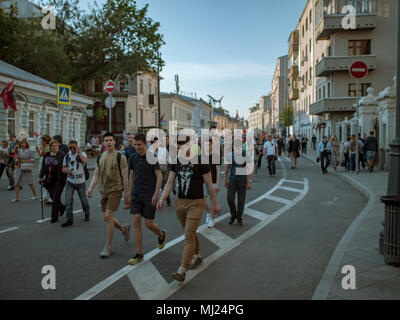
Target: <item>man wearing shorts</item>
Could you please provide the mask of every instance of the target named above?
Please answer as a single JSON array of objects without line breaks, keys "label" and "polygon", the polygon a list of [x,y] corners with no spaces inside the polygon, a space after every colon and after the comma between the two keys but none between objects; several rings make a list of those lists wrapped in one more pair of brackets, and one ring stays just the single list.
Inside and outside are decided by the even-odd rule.
[{"label": "man wearing shorts", "polygon": [[106,244],[103,250],[100,254],[101,258],[107,258],[111,256],[112,242],[115,226],[123,233],[126,242],[129,241],[129,237],[130,225],[122,226],[114,217],[115,213],[118,209],[122,198],[122,194],[125,189],[125,196],[124,198],[125,204],[129,204],[130,200],[129,197],[128,168],[127,161],[124,155],[122,155],[115,150],[115,139],[113,133],[106,133],[104,136],[104,143],[107,149],[98,159],[93,179],[87,193],[88,198],[91,198],[93,190],[99,181],[99,189],[101,196],[101,209],[104,221],[107,223],[106,232]]},{"label": "man wearing shorts", "polygon": [[135,265],[143,261],[143,235],[141,226],[142,224],[142,216],[145,220],[145,224],[147,228],[158,236],[158,247],[161,251],[164,248],[166,240],[166,231],[161,229],[154,223],[155,213],[155,207],[158,201],[160,189],[162,184],[163,177],[158,162],[154,164],[149,163],[147,159],[146,138],[145,134],[137,134],[134,139],[134,143],[136,151],[130,159],[130,171],[129,188],[131,190],[131,213],[134,217],[134,235],[137,253],[127,264]]},{"label": "man wearing shorts", "polygon": [[375,164],[376,155],[378,150],[378,141],[376,137],[375,138],[374,133],[375,132],[371,131],[364,145],[364,153],[366,154],[366,158],[369,169],[369,172],[373,172]]}]

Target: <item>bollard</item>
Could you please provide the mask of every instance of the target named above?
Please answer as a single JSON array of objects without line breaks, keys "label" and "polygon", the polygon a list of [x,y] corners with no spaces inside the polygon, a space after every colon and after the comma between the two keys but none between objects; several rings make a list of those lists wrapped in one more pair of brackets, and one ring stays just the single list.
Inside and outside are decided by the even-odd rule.
[{"label": "bollard", "polygon": [[380,199],[385,205],[385,218],[384,229],[383,250],[383,254],[385,259],[385,263],[389,265],[400,266],[400,196],[387,196]]}]

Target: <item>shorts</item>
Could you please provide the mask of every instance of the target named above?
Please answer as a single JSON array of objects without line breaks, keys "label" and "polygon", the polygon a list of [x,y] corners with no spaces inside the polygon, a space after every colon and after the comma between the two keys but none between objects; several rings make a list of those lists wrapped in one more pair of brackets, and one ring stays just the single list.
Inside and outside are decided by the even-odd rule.
[{"label": "shorts", "polygon": [[114,212],[118,211],[120,203],[121,203],[122,195],[122,191],[117,191],[119,192],[113,192],[109,194],[101,194],[101,206],[102,212],[110,211]]},{"label": "shorts", "polygon": [[374,151],[367,151],[366,154],[366,160],[369,161],[374,161],[376,157],[376,152]]},{"label": "shorts", "polygon": [[137,196],[133,196],[131,203],[131,214],[136,215],[136,214],[140,214],[147,220],[154,220],[156,207],[152,205],[152,198],[147,199],[144,197]]}]

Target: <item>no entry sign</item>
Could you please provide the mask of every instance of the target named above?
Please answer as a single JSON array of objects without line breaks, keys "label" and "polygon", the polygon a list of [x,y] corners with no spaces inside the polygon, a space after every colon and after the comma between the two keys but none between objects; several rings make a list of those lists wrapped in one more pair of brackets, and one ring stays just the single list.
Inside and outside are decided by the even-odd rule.
[{"label": "no entry sign", "polygon": [[115,90],[115,84],[112,80],[108,80],[105,85],[104,88],[104,89],[107,93],[112,94]]},{"label": "no entry sign", "polygon": [[367,76],[368,72],[368,67],[364,62],[358,61],[352,64],[350,68],[350,75],[354,78],[359,80]]}]

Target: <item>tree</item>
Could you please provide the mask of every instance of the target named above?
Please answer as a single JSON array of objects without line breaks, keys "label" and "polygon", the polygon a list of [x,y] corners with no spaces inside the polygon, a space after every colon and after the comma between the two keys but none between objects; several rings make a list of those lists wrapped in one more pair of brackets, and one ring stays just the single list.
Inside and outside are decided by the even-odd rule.
[{"label": "tree", "polygon": [[88,13],[79,9],[79,0],[46,0],[40,4],[54,6],[57,18],[56,23],[56,30],[43,30],[41,26],[41,19],[18,19],[15,12],[6,13],[0,10],[0,34],[2,40],[0,46],[0,58],[5,61],[53,82],[63,82],[72,85],[74,91],[83,93],[83,81],[99,77],[116,79],[119,74],[128,74],[133,75],[151,68],[162,67],[164,63],[159,54],[160,49],[165,43],[162,35],[158,33],[159,23],[154,21],[147,15],[148,4],[141,9],[137,8],[136,2],[132,0],[107,0],[104,6],[100,7],[96,4]]},{"label": "tree", "polygon": [[283,115],[283,126],[286,127],[291,127],[289,126],[293,125],[293,106],[289,105],[286,105],[281,115],[282,117]]}]

